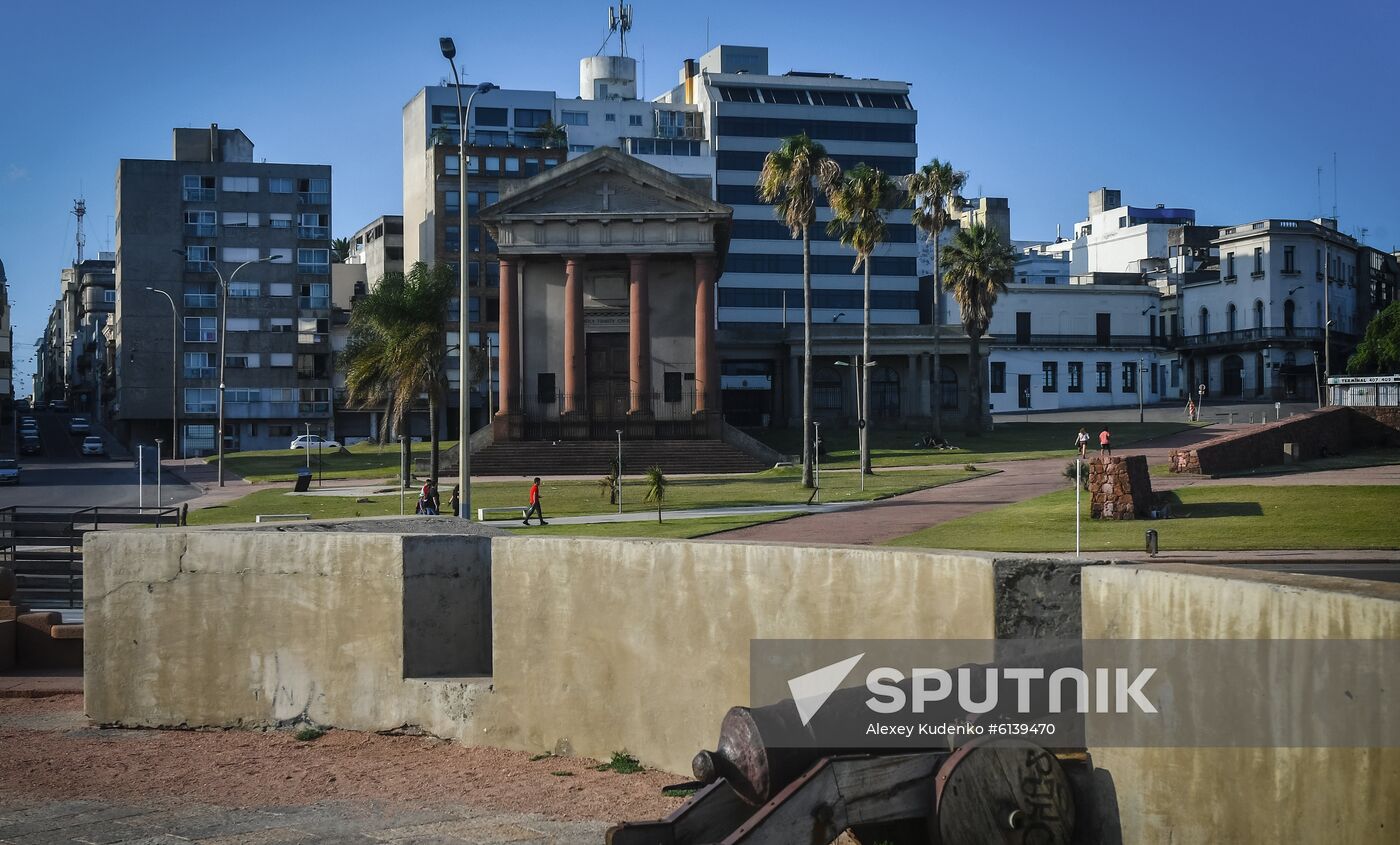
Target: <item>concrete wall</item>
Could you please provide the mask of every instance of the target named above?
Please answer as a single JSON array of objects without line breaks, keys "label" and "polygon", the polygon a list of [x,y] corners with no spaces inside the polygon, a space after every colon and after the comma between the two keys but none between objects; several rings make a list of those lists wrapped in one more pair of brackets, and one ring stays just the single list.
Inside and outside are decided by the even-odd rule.
[{"label": "concrete wall", "polygon": [[[1093,763],[1110,777],[1117,800],[1117,818],[1097,820],[1106,832],[1095,841],[1133,843],[1311,842],[1392,842],[1400,822],[1400,748],[1091,748]],[[1392,639],[1400,637],[1400,585],[1312,576],[1185,565],[1124,566],[1088,568],[1083,574],[1083,634],[1086,639]],[[1338,712],[1317,718],[1345,718]]]},{"label": "concrete wall", "polygon": [[1368,448],[1395,442],[1400,436],[1400,414],[1389,408],[1370,408],[1332,407],[1218,437],[1189,449],[1173,450],[1170,456],[1171,471],[1214,475],[1285,464],[1285,444],[1296,444],[1300,461],[1328,455],[1337,455],[1354,448]]},{"label": "concrete wall", "polygon": [[430,675],[480,676],[489,672],[489,597],[488,541],[481,538],[304,531],[238,530],[154,530],[92,533],[85,541],[85,704],[95,722],[140,726],[260,726],[305,723],[384,731],[411,724],[449,737],[469,735],[472,727],[469,701],[486,686],[465,681],[446,684],[424,680]]}]

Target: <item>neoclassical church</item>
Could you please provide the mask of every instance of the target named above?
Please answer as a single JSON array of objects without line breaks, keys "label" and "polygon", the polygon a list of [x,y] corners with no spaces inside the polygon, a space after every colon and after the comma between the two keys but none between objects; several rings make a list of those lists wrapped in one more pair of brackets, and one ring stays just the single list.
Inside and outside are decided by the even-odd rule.
[{"label": "neoclassical church", "polygon": [[517,190],[481,212],[480,219],[496,241],[500,263],[499,326],[499,402],[493,422],[495,440],[610,439],[621,429],[631,438],[691,438],[718,437],[720,380],[714,314],[716,283],[725,260],[732,210],[710,198],[708,180],[691,180],[670,173],[611,148],[600,148],[522,183]]}]

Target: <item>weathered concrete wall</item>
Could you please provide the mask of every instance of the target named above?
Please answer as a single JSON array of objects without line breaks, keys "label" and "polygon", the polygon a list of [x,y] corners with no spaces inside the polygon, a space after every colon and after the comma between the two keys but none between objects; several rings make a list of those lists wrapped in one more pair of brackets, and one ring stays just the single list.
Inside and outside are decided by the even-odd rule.
[{"label": "weathered concrete wall", "polygon": [[1234,472],[1285,463],[1285,444],[1297,444],[1298,460],[1315,459],[1326,454],[1337,455],[1353,448],[1367,448],[1400,443],[1400,408],[1376,408],[1331,407],[1215,438],[1187,449],[1173,450],[1169,456],[1171,471],[1181,473],[1200,473],[1211,475]]},{"label": "weathered concrete wall", "polygon": [[[153,726],[287,725],[300,722],[381,731],[412,724],[451,737],[471,731],[471,702],[488,684],[431,682],[405,671],[466,675],[489,667],[489,540],[483,538],[302,531],[204,530],[93,532],[85,539],[86,711],[95,722]],[[405,604],[452,609],[448,615],[405,613]]]},{"label": "weathered concrete wall", "polygon": [[994,561],[986,557],[884,549],[611,540],[524,538],[494,540],[495,696],[481,718],[491,724],[486,742],[533,750],[565,750],[599,758],[623,747],[647,763],[675,772],[687,772],[694,752],[714,744],[723,714],[730,706],[748,703],[749,641],[754,638],[937,638],[992,639],[995,633]]},{"label": "weathered concrete wall", "polygon": [[[1129,843],[1318,842],[1390,842],[1400,827],[1400,748],[1091,748],[1094,765],[1108,774],[1117,796],[1117,818],[1099,821],[1122,837],[1101,840]],[[1400,637],[1400,585],[1303,575],[1258,572],[1189,565],[1124,566],[1087,568],[1083,578],[1083,630],[1085,639],[1392,639]],[[1339,713],[1318,713],[1318,719],[1346,718]]]}]

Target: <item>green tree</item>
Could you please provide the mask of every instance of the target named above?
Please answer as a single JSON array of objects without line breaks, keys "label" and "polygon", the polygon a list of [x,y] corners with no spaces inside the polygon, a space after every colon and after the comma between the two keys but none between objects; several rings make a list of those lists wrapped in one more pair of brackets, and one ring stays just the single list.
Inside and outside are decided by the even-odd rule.
[{"label": "green tree", "polygon": [[1002,240],[996,230],[981,223],[975,223],[967,228],[959,230],[945,252],[948,264],[944,279],[945,286],[959,304],[963,328],[970,341],[969,368],[969,400],[968,433],[973,434],[988,430],[990,423],[982,371],[980,341],[987,331],[998,295],[1005,292],[1014,272],[1015,251]]},{"label": "green tree", "polygon": [[441,264],[430,267],[418,261],[405,273],[385,274],[371,292],[358,299],[352,312],[345,361],[347,400],[359,406],[384,404],[386,411],[384,432],[391,426],[405,438],[403,449],[408,449],[409,421],[413,406],[420,395],[428,395],[431,451],[431,478],[436,485],[440,468],[440,448],[436,413],[446,394],[445,360],[448,306],[457,289],[457,279],[451,267]]},{"label": "green tree", "polygon": [[650,502],[654,501],[657,507],[658,523],[662,523],[662,507],[669,483],[660,466],[652,466],[646,471],[645,480],[647,487],[644,501]]},{"label": "green tree", "polygon": [[562,148],[567,146],[567,130],[565,126],[555,123],[551,116],[542,124],[535,129],[533,134],[545,148]]},{"label": "green tree", "polygon": [[910,177],[908,187],[910,203],[913,207],[912,221],[925,235],[932,248],[934,277],[933,292],[933,376],[935,387],[932,411],[934,435],[942,437],[942,381],[940,315],[941,270],[940,255],[940,237],[950,222],[950,210],[962,202],[961,192],[967,180],[967,173],[957,170],[949,163],[935,158]]},{"label": "green tree", "polygon": [[1400,301],[1395,301],[1373,316],[1366,329],[1363,338],[1350,358],[1347,365],[1348,372],[1354,374],[1383,373],[1388,374],[1400,372]]},{"label": "green tree", "polygon": [[813,487],[811,436],[812,426],[812,326],[810,248],[810,227],[815,223],[816,191],[830,195],[841,175],[840,167],[827,154],[823,146],[813,141],[805,133],[783,139],[778,148],[766,156],[756,185],[758,197],[764,202],[774,204],[774,214],[789,228],[792,238],[801,238],[803,243],[803,315],[804,335],[802,405],[802,485],[806,488]]},{"label": "green tree", "polygon": [[343,263],[351,256],[352,244],[351,238],[333,238],[331,246],[332,257],[335,263]]},{"label": "green tree", "polygon": [[859,430],[860,466],[863,473],[871,473],[869,441],[869,387],[871,292],[871,255],[887,238],[886,214],[896,206],[900,198],[898,186],[890,177],[880,170],[862,163],[845,173],[838,187],[829,195],[833,216],[827,230],[856,252],[856,259],[851,272],[864,268],[864,289],[862,347],[859,376],[861,388],[859,417],[863,424]]}]

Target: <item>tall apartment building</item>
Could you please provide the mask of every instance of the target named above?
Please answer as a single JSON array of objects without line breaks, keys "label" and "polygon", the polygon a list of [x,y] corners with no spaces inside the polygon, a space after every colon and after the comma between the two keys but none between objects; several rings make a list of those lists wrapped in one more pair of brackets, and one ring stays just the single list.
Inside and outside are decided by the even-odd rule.
[{"label": "tall apartment building", "polygon": [[10,424],[13,418],[13,403],[15,396],[13,361],[13,338],[12,319],[8,283],[3,261],[0,261],[0,424]]},{"label": "tall apartment building", "polygon": [[116,305],[115,274],[115,253],[101,252],[98,259],[88,259],[61,271],[60,283],[65,351],[64,367],[66,387],[71,407],[103,418],[103,406],[110,398],[110,385],[104,384],[102,363],[105,359],[104,328],[115,312]]},{"label": "tall apartment building", "polygon": [[365,265],[365,275],[370,285],[390,272],[404,272],[403,215],[382,215],[363,227],[352,236],[350,253],[345,263]]},{"label": "tall apartment building", "polygon": [[[253,143],[240,129],[175,129],[172,160],[121,160],[116,181],[116,395],[112,408],[121,438],[130,441],[170,436],[173,365],[181,452],[192,455],[216,451],[220,316],[227,295],[227,331],[224,349],[226,449],[283,448],[310,423],[312,433],[331,434],[331,169],[328,165],[264,163],[253,158]],[[149,286],[173,298],[178,328],[172,362],[172,314],[165,296],[145,289]]]}]

